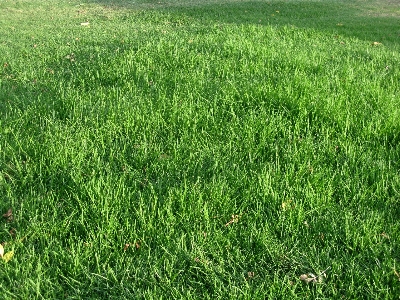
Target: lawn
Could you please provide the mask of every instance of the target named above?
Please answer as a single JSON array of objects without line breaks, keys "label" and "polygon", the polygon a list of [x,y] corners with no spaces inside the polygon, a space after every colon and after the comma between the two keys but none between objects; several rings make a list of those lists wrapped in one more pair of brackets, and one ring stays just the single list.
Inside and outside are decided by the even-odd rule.
[{"label": "lawn", "polygon": [[400,3],[389,0],[288,0],[284,1],[196,0],[133,1],[57,0],[0,0],[0,274],[1,299],[389,299],[399,299],[400,291]]}]

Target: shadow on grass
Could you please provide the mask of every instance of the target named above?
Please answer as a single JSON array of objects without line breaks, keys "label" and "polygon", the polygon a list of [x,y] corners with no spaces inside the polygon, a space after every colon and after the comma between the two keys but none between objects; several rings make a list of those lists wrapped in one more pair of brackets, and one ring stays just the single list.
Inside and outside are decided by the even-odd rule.
[{"label": "shadow on grass", "polygon": [[184,4],[171,1],[166,2],[150,1],[139,2],[100,0],[88,0],[115,10],[122,8],[136,10],[141,10],[145,9],[174,15],[176,17],[189,17],[207,24],[213,23],[248,24],[254,24],[280,26],[291,25],[301,28],[313,29],[348,37],[352,37],[371,42],[377,41],[386,45],[398,45],[400,41],[400,8],[398,4],[393,4],[387,1],[380,1],[387,4],[386,9],[378,9],[376,4],[372,4],[368,7],[355,1],[339,2],[332,1],[328,2],[301,1],[205,1],[200,4],[189,0]]}]

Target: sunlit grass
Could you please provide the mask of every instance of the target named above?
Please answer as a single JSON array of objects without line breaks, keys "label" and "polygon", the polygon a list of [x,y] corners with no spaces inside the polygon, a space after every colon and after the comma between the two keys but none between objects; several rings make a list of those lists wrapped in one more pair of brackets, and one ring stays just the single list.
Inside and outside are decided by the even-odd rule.
[{"label": "sunlit grass", "polygon": [[[399,104],[399,50],[398,5],[385,1],[385,11],[392,7],[392,15],[383,14],[382,1],[369,1],[366,7],[339,1],[171,1],[160,3],[156,1],[93,1],[81,2],[24,0],[0,2],[0,209],[4,214],[0,239],[6,253],[15,252],[10,262],[0,262],[1,291],[4,298],[78,298],[224,298],[366,298],[393,299],[399,294],[399,189],[400,119]],[[323,282],[306,284],[299,279],[302,274],[318,274],[327,269]]]}]

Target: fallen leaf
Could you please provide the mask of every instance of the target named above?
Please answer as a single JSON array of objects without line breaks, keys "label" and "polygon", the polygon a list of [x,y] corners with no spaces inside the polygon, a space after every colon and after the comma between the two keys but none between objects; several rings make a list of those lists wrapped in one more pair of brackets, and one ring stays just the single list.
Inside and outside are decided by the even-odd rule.
[{"label": "fallen leaf", "polygon": [[326,271],[330,269],[330,267],[329,267],[323,271],[317,276],[312,273],[304,274],[300,275],[299,279],[304,282],[308,284],[309,283],[321,283],[323,282],[323,278],[326,278]]},{"label": "fallen leaf", "polygon": [[13,237],[15,237],[16,233],[16,229],[15,228],[11,228],[9,231],[9,234]]},{"label": "fallen leaf", "polygon": [[313,275],[314,274],[303,274],[300,276],[300,280],[306,283],[315,282],[313,283],[317,282],[317,277],[316,279],[315,274],[314,277],[309,275]]},{"label": "fallen leaf", "polygon": [[299,279],[302,281],[306,280],[308,277],[308,275],[307,274],[304,274],[300,275]]},{"label": "fallen leaf", "polygon": [[14,255],[14,251],[11,251],[7,252],[5,255],[4,253],[3,259],[6,263],[10,261],[13,257]]},{"label": "fallen leaf", "polygon": [[68,55],[64,58],[70,60],[72,62],[76,61],[75,60],[75,55],[76,54],[72,53]]},{"label": "fallen leaf", "polygon": [[3,215],[4,218],[10,218],[8,217],[12,216],[12,208],[9,208],[7,212],[4,214]]},{"label": "fallen leaf", "polygon": [[0,257],[3,258],[4,253],[4,249],[2,244],[0,244]]},{"label": "fallen leaf", "polygon": [[227,224],[226,222],[225,226],[228,226],[233,223],[237,223],[240,217],[240,215],[233,215],[232,214],[231,219]]},{"label": "fallen leaf", "polygon": [[383,233],[379,234],[384,238],[389,239],[388,233],[387,235],[384,231]]},{"label": "fallen leaf", "polygon": [[3,213],[3,218],[4,218],[9,222],[11,222],[13,219],[12,208],[9,208],[7,212],[4,214]]},{"label": "fallen leaf", "polygon": [[135,248],[138,249],[141,247],[140,243],[142,242],[139,240],[140,241],[136,241],[135,244]]},{"label": "fallen leaf", "polygon": [[127,242],[124,246],[124,249],[122,250],[126,251],[130,246],[129,242],[128,244]]}]

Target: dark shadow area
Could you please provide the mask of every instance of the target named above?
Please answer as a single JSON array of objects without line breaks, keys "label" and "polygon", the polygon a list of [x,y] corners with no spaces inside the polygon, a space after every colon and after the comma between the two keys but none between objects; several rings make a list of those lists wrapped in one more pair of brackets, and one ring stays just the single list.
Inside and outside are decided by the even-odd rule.
[{"label": "dark shadow area", "polygon": [[[352,37],[371,42],[378,42],[387,46],[400,44],[400,4],[388,3],[388,8],[379,13],[369,10],[364,6],[353,1],[329,3],[310,1],[235,1],[218,3],[207,1],[201,4],[194,4],[190,0],[188,3],[182,4],[154,1],[138,4],[127,1],[90,0],[91,3],[96,3],[112,9],[122,8],[136,10],[148,10],[171,14],[175,17],[189,17],[207,24],[219,23],[238,24],[253,24],[279,26],[291,25],[301,28],[313,29],[348,37]],[[393,13],[386,13],[392,9]]]}]

